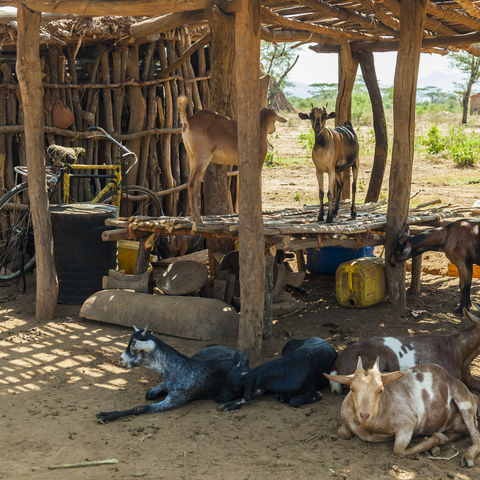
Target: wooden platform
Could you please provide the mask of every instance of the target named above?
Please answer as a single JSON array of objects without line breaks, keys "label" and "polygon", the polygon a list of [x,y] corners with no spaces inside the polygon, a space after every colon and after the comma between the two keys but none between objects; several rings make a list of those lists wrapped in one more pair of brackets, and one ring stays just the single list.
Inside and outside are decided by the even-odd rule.
[{"label": "wooden platform", "polygon": [[[384,243],[386,224],[386,201],[361,205],[357,206],[357,219],[350,219],[349,201],[341,203],[339,214],[331,224],[317,223],[318,206],[305,206],[301,208],[292,208],[263,211],[264,236],[266,244],[274,245],[284,250],[295,251],[307,248],[329,246],[342,246],[352,248],[380,245]],[[203,216],[204,223],[200,224],[193,222],[191,217],[132,217],[128,219],[107,219],[105,224],[122,229],[125,238],[137,238],[149,233],[165,235],[196,235],[212,238],[238,238],[238,214]],[[440,226],[446,221],[461,217],[480,215],[480,207],[463,207],[442,204],[438,199],[412,208],[409,213],[408,222],[409,226]],[[106,234],[118,237],[114,232]]]}]

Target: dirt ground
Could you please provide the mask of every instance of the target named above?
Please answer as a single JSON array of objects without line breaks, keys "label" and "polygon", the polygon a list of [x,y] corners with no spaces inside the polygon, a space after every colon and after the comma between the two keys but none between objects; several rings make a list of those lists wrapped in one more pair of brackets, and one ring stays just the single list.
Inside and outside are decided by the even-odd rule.
[{"label": "dirt ground", "polygon": [[[97,423],[94,413],[101,410],[123,409],[144,403],[145,391],[159,382],[156,374],[141,367],[128,371],[121,368],[118,361],[130,335],[129,329],[84,320],[78,317],[79,306],[58,305],[58,318],[45,324],[34,320],[34,279],[29,276],[27,295],[8,285],[0,285],[0,404],[2,460],[0,464],[0,479],[179,479],[219,479],[304,478],[356,480],[372,479],[427,480],[474,480],[480,478],[480,458],[472,469],[461,469],[459,455],[450,460],[430,458],[425,454],[409,458],[392,457],[392,443],[369,444],[356,439],[347,441],[337,438],[341,398],[326,391],[321,401],[295,410],[268,396],[254,400],[239,411],[222,413],[213,401],[197,401],[165,413],[123,418],[108,424]],[[402,312],[386,303],[366,309],[346,309],[336,303],[333,277],[308,274],[304,285],[306,294],[298,296],[308,302],[305,311],[275,319],[272,337],[264,341],[263,360],[275,358],[289,337],[321,336],[339,350],[359,338],[374,335],[436,333],[450,334],[468,326],[468,321],[454,314],[459,294],[456,278],[423,273],[421,295],[408,298],[408,310]],[[460,171],[447,162],[431,160],[415,164],[413,192],[421,189],[422,200],[445,197],[450,202],[469,205],[478,197],[478,184],[448,180],[463,175],[479,179],[478,170]],[[265,206],[287,206],[301,202],[310,195],[313,204],[317,190],[313,165],[301,165],[266,168],[263,175]],[[273,141],[279,156],[298,155],[293,118]],[[61,470],[48,470],[49,465],[116,458],[119,464]],[[206,343],[161,336],[170,345],[189,355],[203,347]],[[439,272],[446,271],[446,260],[442,254],[427,254],[426,265]],[[443,448],[440,457],[447,458],[468,447],[470,441],[465,439]],[[361,177],[368,183],[369,160],[362,160]],[[474,280],[472,299],[480,302],[479,280]],[[473,372],[480,376],[480,362],[474,361]],[[143,318],[138,318],[138,326],[144,326]]]}]

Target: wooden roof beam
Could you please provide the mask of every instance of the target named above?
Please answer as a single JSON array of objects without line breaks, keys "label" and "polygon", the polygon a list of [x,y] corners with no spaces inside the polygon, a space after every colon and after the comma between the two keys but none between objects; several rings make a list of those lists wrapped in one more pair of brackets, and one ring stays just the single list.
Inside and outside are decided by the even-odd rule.
[{"label": "wooden roof beam", "polygon": [[261,39],[265,41],[276,43],[293,42],[299,42],[308,43],[312,42],[317,43],[328,43],[333,40],[322,35],[316,34],[309,32],[304,31],[288,30],[273,30],[263,26],[261,28]]},{"label": "wooden roof beam", "polygon": [[77,0],[73,1],[69,0],[12,0],[8,1],[0,1],[0,6],[18,6],[23,5],[32,11],[37,12],[84,15],[87,13],[93,16],[149,16],[153,17],[169,13],[204,9],[216,3],[214,0],[138,0],[134,1],[130,0]]},{"label": "wooden roof beam", "polygon": [[480,8],[476,5],[470,0],[456,0],[456,4],[457,2],[467,13],[473,17],[478,18],[480,17]]},{"label": "wooden roof beam", "polygon": [[341,20],[358,23],[368,29],[373,30],[381,30],[390,35],[394,35],[398,32],[390,28],[383,25],[376,19],[374,15],[367,15],[362,13],[352,12],[332,5],[323,0],[302,0],[302,5],[306,5],[315,11],[327,13]]},{"label": "wooden roof beam", "polygon": [[315,24],[308,23],[286,18],[273,12],[273,11],[265,7],[261,7],[261,11],[262,23],[281,25],[287,28],[299,31],[307,31],[330,37],[341,38],[344,40],[373,40],[376,36],[358,32],[354,32],[338,28],[331,27],[327,27]]},{"label": "wooden roof beam", "polygon": [[480,30],[480,20],[467,14],[454,11],[450,9],[445,8],[431,1],[428,5],[427,13],[434,16],[438,18],[449,22],[453,22],[464,25],[475,30]]},{"label": "wooden roof beam", "polygon": [[388,14],[385,8],[378,2],[374,0],[366,0],[365,4],[366,3],[370,9],[381,22],[395,31],[397,37],[400,27],[400,23],[398,18]]},{"label": "wooden roof beam", "polygon": [[[130,29],[131,35],[137,37],[144,37],[165,32],[184,26],[195,24],[207,23],[211,7],[204,9],[171,13],[142,21],[132,25]],[[226,14],[235,13],[238,1],[228,0],[219,3],[218,7],[222,13]]]},{"label": "wooden roof beam", "polygon": [[[460,47],[480,42],[480,32],[474,32],[474,33],[446,36],[442,36],[433,38],[423,39],[422,45],[422,49],[426,49],[430,50],[438,48],[450,48],[454,46]],[[379,52],[390,51],[394,51],[398,50],[399,42],[396,40],[386,40],[373,42],[359,41],[352,42],[352,51]],[[340,51],[338,45],[334,46],[315,45],[308,48],[318,53],[331,53]]]}]

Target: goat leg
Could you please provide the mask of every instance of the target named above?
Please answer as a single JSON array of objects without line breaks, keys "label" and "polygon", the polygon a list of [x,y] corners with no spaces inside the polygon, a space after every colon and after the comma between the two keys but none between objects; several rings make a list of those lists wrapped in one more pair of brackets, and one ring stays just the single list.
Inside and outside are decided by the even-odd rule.
[{"label": "goat leg", "polygon": [[324,204],[323,206],[324,193],[323,189],[320,189],[319,192],[319,201],[320,205],[319,210],[319,214],[317,218],[317,222],[322,222],[324,218]]},{"label": "goat leg", "polygon": [[106,423],[120,417],[130,415],[148,414],[155,413],[162,411],[166,411],[177,407],[188,402],[192,399],[180,392],[176,392],[176,395],[168,394],[166,398],[160,402],[147,405],[141,405],[123,411],[101,412],[96,413],[96,416],[101,422]]},{"label": "goat leg", "polygon": [[473,264],[459,263],[456,265],[459,272],[459,278],[461,294],[461,300],[460,305],[455,311],[455,313],[461,314],[465,306],[468,310],[471,308],[470,293],[472,279],[473,273]]},{"label": "goat leg", "polygon": [[299,395],[292,397],[288,402],[291,407],[297,408],[305,404],[317,402],[323,398],[323,394],[319,391],[314,391],[316,392],[311,392],[303,393]]},{"label": "goat leg", "polygon": [[153,388],[147,391],[145,396],[146,400],[153,400],[155,399],[163,393],[167,393],[168,391],[164,381],[160,383],[160,384]]},{"label": "goat leg", "polygon": [[352,167],[352,189],[351,210],[351,219],[355,219],[357,215],[355,205],[356,190],[356,186],[358,174],[358,168],[354,167]]},{"label": "goat leg", "polygon": [[236,400],[229,402],[225,403],[221,408],[221,411],[226,412],[240,409],[245,403],[247,403],[245,399],[241,398],[243,399]]}]

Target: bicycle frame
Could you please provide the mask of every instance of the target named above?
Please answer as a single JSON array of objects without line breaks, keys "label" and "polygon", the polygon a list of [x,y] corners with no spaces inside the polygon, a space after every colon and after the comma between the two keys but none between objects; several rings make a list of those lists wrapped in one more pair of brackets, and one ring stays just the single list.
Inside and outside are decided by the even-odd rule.
[{"label": "bicycle frame", "polygon": [[[120,208],[121,196],[121,188],[120,188],[122,180],[122,164],[117,164],[109,165],[103,164],[99,165],[77,164],[70,164],[61,168],[65,170],[62,172],[63,192],[63,203],[69,204],[70,192],[70,178],[86,178],[91,179],[98,178],[109,179],[105,186],[99,191],[91,201],[92,203],[96,203],[108,193],[112,191],[115,192],[112,199],[113,204]],[[80,174],[70,173],[75,170],[101,170],[106,172],[110,170],[113,174]]]}]

